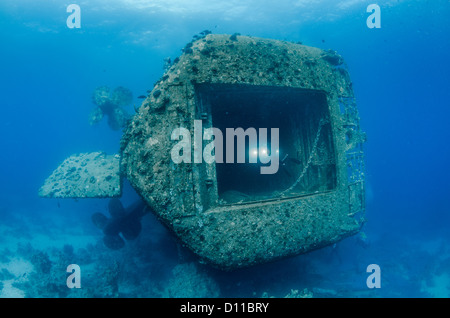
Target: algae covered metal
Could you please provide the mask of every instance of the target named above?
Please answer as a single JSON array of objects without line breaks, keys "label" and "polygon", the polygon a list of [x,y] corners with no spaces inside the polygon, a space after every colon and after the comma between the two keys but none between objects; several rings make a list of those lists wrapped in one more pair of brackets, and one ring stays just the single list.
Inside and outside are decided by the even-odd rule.
[{"label": "algae covered metal", "polygon": [[[187,45],[182,56],[166,71],[130,122],[121,140],[121,172],[164,224],[172,230],[181,241],[205,261],[221,269],[229,270],[261,263],[306,252],[338,241],[359,231],[364,221],[364,155],[362,146],[366,135],[360,131],[359,119],[351,82],[342,57],[335,52],[283,41],[243,36],[215,35],[210,34]],[[208,134],[214,128],[220,131],[239,127],[244,129],[275,128],[279,129],[279,154],[275,173],[261,174],[257,169],[268,165],[207,160],[201,156],[213,139]],[[191,134],[183,139],[192,146],[192,162],[174,162],[171,153],[181,138],[174,140],[174,132],[181,127]],[[252,149],[249,141],[245,148],[247,160]],[[217,156],[217,135],[214,139]],[[200,149],[200,158],[195,157]]]},{"label": "algae covered metal", "polygon": [[63,161],[45,181],[39,190],[39,196],[50,198],[93,198],[118,197],[122,195],[122,178],[120,172],[120,158],[118,154],[112,155],[108,155],[102,152],[93,152],[89,153],[74,154]]}]

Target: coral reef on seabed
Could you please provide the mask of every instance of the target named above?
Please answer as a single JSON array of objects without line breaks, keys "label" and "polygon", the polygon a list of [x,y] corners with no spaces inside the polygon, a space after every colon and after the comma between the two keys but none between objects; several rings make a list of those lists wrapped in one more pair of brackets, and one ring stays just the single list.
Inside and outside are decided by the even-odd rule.
[{"label": "coral reef on seabed", "polygon": [[[22,240],[17,233],[18,242],[0,247],[0,298],[89,298],[142,297],[220,297],[220,290],[211,275],[205,270],[205,266],[194,261],[194,256],[186,249],[182,247],[152,218],[148,216],[142,221],[148,231],[129,243],[126,248],[119,250],[110,250],[104,245],[101,234],[86,241],[86,244],[80,244],[80,239],[66,234],[61,239],[66,242],[79,240],[76,244],[61,244],[34,231],[34,238],[40,236],[40,241]],[[71,264],[79,264],[81,288],[68,288],[67,280],[71,272],[66,269]]]},{"label": "coral reef on seabed", "polygon": [[[16,277],[5,269],[0,272],[1,285],[0,291],[6,287],[3,281],[7,282],[9,290],[13,289],[14,293],[9,292],[3,297],[50,298],[103,298],[126,297],[220,297],[220,290],[215,281],[200,269],[197,263],[192,262],[175,265],[172,269],[160,277],[163,271],[164,264],[152,264],[129,253],[111,252],[105,248],[100,244],[92,245],[73,251],[71,246],[49,252],[35,249],[29,244],[17,247],[21,258],[20,262],[31,264],[26,272]],[[81,266],[81,288],[68,288],[66,282],[68,274],[65,268],[76,260]]]},{"label": "coral reef on seabed", "polygon": [[220,293],[219,285],[209,276],[198,268],[197,264],[192,262],[192,263],[177,264],[172,271],[173,276],[168,283],[161,296],[167,298],[180,298],[195,297],[204,298],[219,297]]}]

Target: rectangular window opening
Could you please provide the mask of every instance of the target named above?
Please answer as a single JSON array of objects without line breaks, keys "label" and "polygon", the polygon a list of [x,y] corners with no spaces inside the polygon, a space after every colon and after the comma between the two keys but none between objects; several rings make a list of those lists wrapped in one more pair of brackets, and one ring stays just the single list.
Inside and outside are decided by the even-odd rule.
[{"label": "rectangular window opening", "polygon": [[[329,110],[326,95],[323,91],[284,87],[260,86],[237,84],[198,84],[196,87],[197,103],[201,104],[200,110],[203,116],[208,112],[211,126],[220,129],[223,135],[223,163],[215,163],[216,171],[219,204],[234,204],[300,196],[333,190],[336,186],[336,164]],[[236,129],[240,127],[246,130],[253,127],[256,131],[258,140],[260,137],[259,128],[267,128],[267,151],[272,157],[272,162],[264,164],[259,161],[250,164],[250,156],[260,153],[264,150],[261,144],[250,144],[250,137],[245,137],[245,163],[237,163],[237,138],[234,136],[234,163],[226,162],[226,144],[232,141],[226,139],[226,128]],[[275,174],[262,174],[260,167],[277,164],[271,147],[271,128],[279,128],[278,168]]]}]

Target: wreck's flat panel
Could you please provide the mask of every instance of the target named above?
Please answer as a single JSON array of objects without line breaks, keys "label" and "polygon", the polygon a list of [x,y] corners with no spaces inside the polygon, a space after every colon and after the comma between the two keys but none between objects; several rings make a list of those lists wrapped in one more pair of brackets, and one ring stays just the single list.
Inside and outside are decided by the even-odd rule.
[{"label": "wreck's flat panel", "polygon": [[58,198],[93,198],[116,197],[121,196],[121,181],[119,169],[120,163],[120,159],[119,155],[107,155],[101,152],[95,152],[91,153],[84,153],[73,155],[66,159],[46,180],[44,184],[39,191],[39,196],[43,197]]}]

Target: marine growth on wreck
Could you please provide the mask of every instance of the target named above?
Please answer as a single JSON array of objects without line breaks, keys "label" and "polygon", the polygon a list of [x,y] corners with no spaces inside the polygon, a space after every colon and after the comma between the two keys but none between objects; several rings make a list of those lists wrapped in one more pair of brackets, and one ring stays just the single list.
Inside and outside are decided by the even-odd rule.
[{"label": "marine growth on wreck", "polygon": [[[127,179],[149,208],[180,240],[204,261],[221,269],[228,270],[249,266],[307,252],[336,242],[359,231],[364,222],[365,200],[364,151],[365,134],[360,130],[358,113],[349,73],[342,57],[335,51],[326,51],[296,43],[238,35],[215,35],[208,32],[193,39],[183,50],[183,54],[173,62],[168,62],[165,72],[125,127],[119,154],[120,162],[117,174]],[[243,163],[215,161],[219,142],[218,136],[210,133],[239,129],[249,132],[253,127],[258,134],[265,127],[272,135],[275,128],[278,134],[276,148],[262,147],[258,139],[245,139]],[[128,99],[126,91],[118,88],[110,94],[108,89],[100,86],[94,94],[95,108],[91,120],[95,124],[107,113],[112,129],[123,126],[122,116],[115,116]],[[192,161],[174,162],[171,152],[181,137],[174,141],[173,132],[182,128],[188,132],[183,139],[193,157]],[[277,166],[275,173],[261,174],[261,168],[268,165],[261,161],[250,162],[252,154],[262,153],[273,156]],[[206,148],[215,160],[199,160],[194,157],[197,149],[203,154]],[[46,187],[58,194],[57,178],[52,178]],[[230,135],[223,134],[222,143],[229,142]],[[224,147],[222,155],[226,158],[231,150]]]}]

